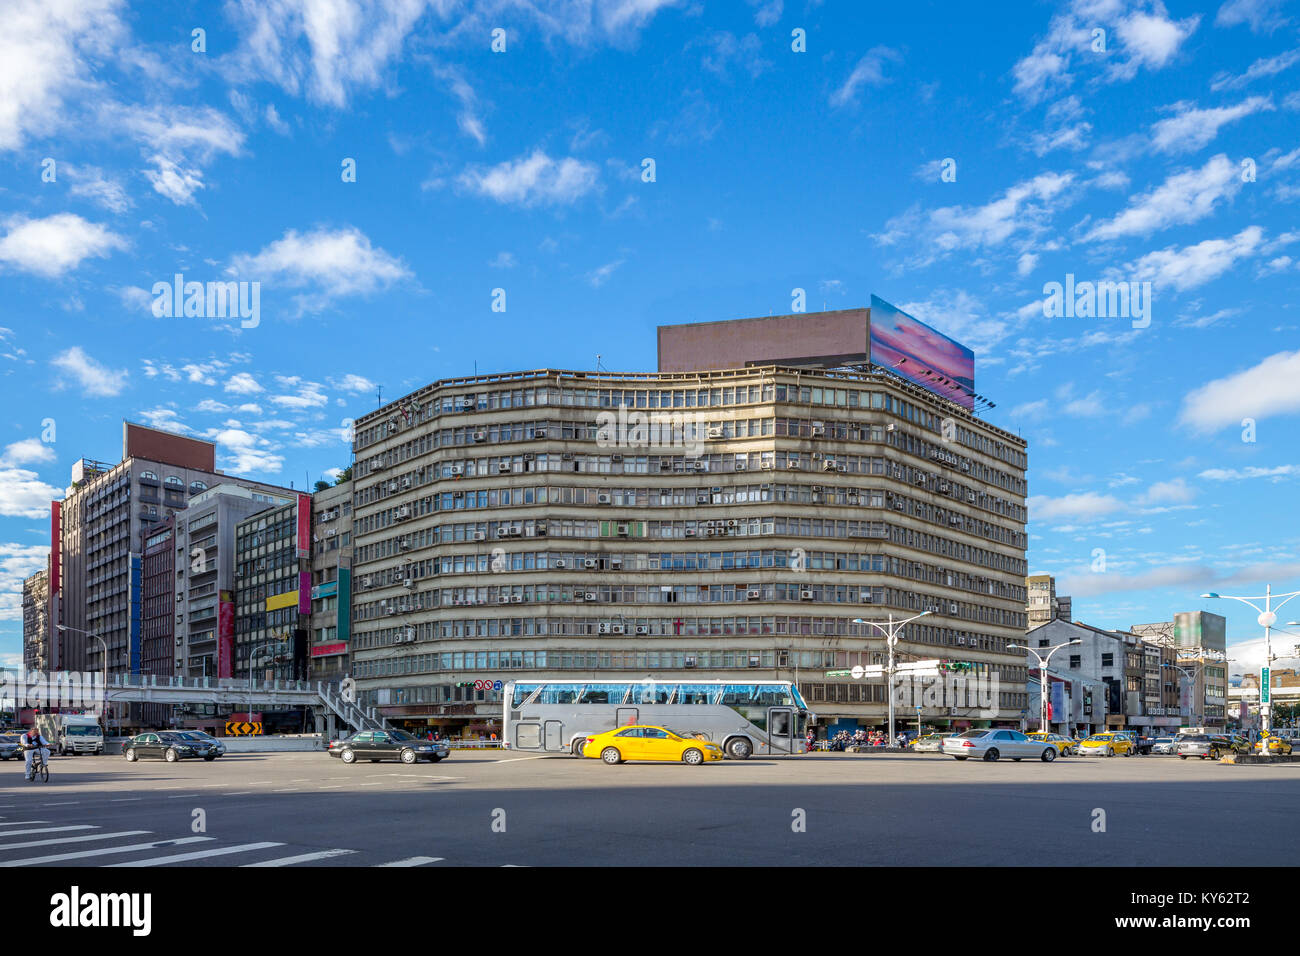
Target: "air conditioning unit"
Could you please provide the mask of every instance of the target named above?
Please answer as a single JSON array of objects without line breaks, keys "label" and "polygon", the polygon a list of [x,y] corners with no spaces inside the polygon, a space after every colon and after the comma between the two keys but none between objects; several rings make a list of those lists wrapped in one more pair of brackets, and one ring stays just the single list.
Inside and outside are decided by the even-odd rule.
[{"label": "air conditioning unit", "polygon": [[565,560],[561,559],[553,562],[552,566],[556,569],[560,569],[562,570],[567,568],[567,564]]},{"label": "air conditioning unit", "polygon": [[597,568],[598,564],[596,559],[587,558],[589,559],[584,559],[583,564],[585,569],[593,569]]},{"label": "air conditioning unit", "polygon": [[636,625],[635,628],[635,635],[646,635],[650,632],[648,626],[642,625]]},{"label": "air conditioning unit", "polygon": [[416,639],[416,634],[413,629],[409,629],[403,632],[403,640],[406,642],[414,642]]},{"label": "air conditioning unit", "polygon": [[959,609],[958,604],[954,603],[950,603],[949,609],[951,614],[957,614]]},{"label": "air conditioning unit", "polygon": [[396,607],[388,607],[384,609],[386,614],[390,616],[395,615],[397,611]]},{"label": "air conditioning unit", "polygon": [[522,603],[523,599],[523,595],[511,595],[510,600],[511,603]]},{"label": "air conditioning unit", "polygon": [[938,487],[940,492],[948,492],[950,489],[950,484],[946,481],[941,480]]},{"label": "air conditioning unit", "polygon": [[535,454],[531,453],[527,453],[523,455],[523,460],[529,462],[535,460]]},{"label": "air conditioning unit", "polygon": [[756,600],[761,599],[761,589],[748,589],[746,593],[747,599],[752,600]]},{"label": "air conditioning unit", "polygon": [[547,436],[547,430],[543,428],[539,428],[534,430],[534,439],[545,439]]},{"label": "air conditioning unit", "polygon": [[565,461],[571,461],[574,457],[572,453],[563,453],[560,458]]},{"label": "air conditioning unit", "polygon": [[896,425],[892,424],[885,425],[885,432],[892,432],[896,431]]},{"label": "air conditioning unit", "polygon": [[810,601],[814,599],[814,592],[809,589],[805,589],[800,591],[800,599]]},{"label": "air conditioning unit", "polygon": [[606,504],[606,505],[611,503],[611,496],[608,494],[598,494],[597,499],[597,504]]},{"label": "air conditioning unit", "polygon": [[609,564],[610,570],[621,570],[623,566],[622,558],[611,558]]},{"label": "air conditioning unit", "polygon": [[822,467],[824,471],[832,472],[837,470],[837,466],[834,461],[829,459],[824,461]]},{"label": "air conditioning unit", "polygon": [[694,537],[698,535],[695,529],[686,529],[684,533],[684,537]]},{"label": "air conditioning unit", "polygon": [[372,578],[368,576],[361,578],[361,586],[367,589],[372,586]]},{"label": "air conditioning unit", "polygon": [[395,480],[388,482],[387,489],[390,493],[398,491],[398,482]]},{"label": "air conditioning unit", "polygon": [[540,521],[535,523],[535,534],[539,536],[545,536],[548,532],[548,524]]},{"label": "air conditioning unit", "polygon": [[724,431],[722,427],[715,426],[707,428],[707,435],[708,439],[715,440],[722,439],[724,436]]},{"label": "air conditioning unit", "polygon": [[372,471],[382,470],[387,467],[387,463],[384,457],[381,456],[373,460],[371,467]]},{"label": "air conditioning unit", "polygon": [[872,592],[868,590],[865,590],[860,593],[860,601],[863,603],[873,603],[873,599]]},{"label": "air conditioning unit", "polygon": [[692,656],[686,656],[684,660],[684,667],[689,668],[696,668],[696,657]]},{"label": "air conditioning unit", "polygon": [[405,551],[410,549],[410,543],[404,538],[399,540],[398,546],[400,551]]},{"label": "air conditioning unit", "polygon": [[176,644],[178,647],[183,646],[184,642],[184,636],[176,636]]},{"label": "air conditioning unit", "polygon": [[616,533],[620,536],[629,536],[629,524],[618,524],[616,527]]},{"label": "air conditioning unit", "polygon": [[702,495],[697,495],[695,500],[697,505],[707,504],[709,500],[708,496]]},{"label": "air conditioning unit", "polygon": [[391,419],[387,422],[388,428],[388,433],[395,433],[398,429],[398,423],[396,419]]},{"label": "air conditioning unit", "polygon": [[611,633],[620,635],[624,634],[626,629],[624,625],[616,624],[611,627]]},{"label": "air conditioning unit", "polygon": [[597,592],[584,592],[583,596],[583,600],[589,602],[593,602],[597,601]]},{"label": "air conditioning unit", "polygon": [[970,462],[963,461],[961,465],[961,470],[964,472],[971,472],[971,466]]},{"label": "air conditioning unit", "polygon": [[611,462],[621,462],[625,459],[622,454],[616,454],[611,454],[610,457]]},{"label": "air conditioning unit", "polygon": [[404,579],[403,583],[405,588],[412,589],[415,587],[415,580],[409,577]]},{"label": "air conditioning unit", "polygon": [[759,656],[750,656],[748,659],[748,666],[754,668],[761,666],[761,660]]},{"label": "air conditioning unit", "polygon": [[411,509],[409,505],[403,505],[397,509],[395,517],[398,519],[407,519],[411,517]]},{"label": "air conditioning unit", "polygon": [[904,511],[906,507],[906,503],[904,499],[899,498],[894,500],[894,506],[895,510]]},{"label": "air conditioning unit", "polygon": [[449,468],[449,474],[452,476],[460,476],[464,474],[464,466],[460,465],[451,465]]},{"label": "air conditioning unit", "polygon": [[497,468],[499,473],[503,473],[510,472],[512,465],[508,462],[503,461],[498,463]]},{"label": "air conditioning unit", "polygon": [[962,636],[957,636],[956,641],[957,645],[965,646],[967,640]]},{"label": "air conditioning unit", "polygon": [[458,408],[464,411],[467,410],[472,410],[474,407],[474,400],[471,398],[464,398],[459,400],[458,404]]},{"label": "air conditioning unit", "polygon": [[607,634],[611,633],[611,624],[607,622],[598,622],[598,634]]},{"label": "air conditioning unit", "polygon": [[800,470],[802,466],[798,460],[790,460],[787,465],[787,470]]},{"label": "air conditioning unit", "polygon": [[734,471],[743,471],[748,469],[748,460],[737,460],[734,464]]},{"label": "air conditioning unit", "polygon": [[774,470],[774,463],[769,461],[762,461],[760,464],[760,470]]},{"label": "air conditioning unit", "polygon": [[512,525],[509,530],[510,537],[518,537],[522,536],[522,526]]},{"label": "air conditioning unit", "polygon": [[509,526],[499,526],[496,530],[496,536],[499,538],[503,538],[509,535]]},{"label": "air conditioning unit", "polygon": [[733,518],[734,519],[727,519],[726,525],[730,529],[735,529],[738,525],[738,520]]},{"label": "air conditioning unit", "polygon": [[672,462],[669,460],[663,460],[661,459],[659,464],[660,470],[671,470],[672,466]]},{"label": "air conditioning unit", "polygon": [[973,490],[967,493],[967,499],[969,503],[976,503],[976,494]]},{"label": "air conditioning unit", "polygon": [[486,431],[481,430],[473,432],[472,437],[473,441],[478,442],[485,442],[488,436]]},{"label": "air conditioning unit", "polygon": [[475,531],[473,536],[473,540],[478,541],[485,541],[487,536],[485,531]]},{"label": "air conditioning unit", "polygon": [[811,425],[811,437],[816,438],[825,436],[825,429],[824,425],[816,424]]}]

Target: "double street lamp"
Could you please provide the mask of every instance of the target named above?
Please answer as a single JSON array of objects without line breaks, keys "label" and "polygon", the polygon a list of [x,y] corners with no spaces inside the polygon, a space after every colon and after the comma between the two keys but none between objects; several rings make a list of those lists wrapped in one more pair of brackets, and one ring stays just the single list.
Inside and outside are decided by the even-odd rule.
[{"label": "double street lamp", "polygon": [[1166,668],[1178,670],[1184,679],[1190,686],[1188,692],[1188,715],[1191,725],[1201,726],[1200,714],[1193,711],[1195,704],[1195,693],[1196,677],[1203,664],[1198,664],[1193,667],[1187,667],[1166,662],[1161,664],[1162,668]]},{"label": "double street lamp", "polygon": [[893,746],[894,740],[895,705],[894,687],[896,670],[895,665],[895,647],[899,640],[899,634],[906,624],[932,613],[928,609],[910,618],[896,622],[891,614],[887,622],[868,621],[860,618],[852,620],[853,624],[868,625],[876,628],[886,635],[888,651],[888,662],[886,667],[888,708],[888,746]]},{"label": "double street lamp", "polygon": [[1039,653],[1037,649],[1012,643],[1006,646],[1010,649],[1023,649],[1034,655],[1038,662],[1040,674],[1040,731],[1044,733],[1051,733],[1048,724],[1048,680],[1047,666],[1052,655],[1058,650],[1064,647],[1081,644],[1082,639],[1075,639],[1051,647],[1045,656]]},{"label": "double street lamp", "polygon": [[[61,632],[70,631],[83,634],[99,641],[102,648],[102,689],[106,709],[108,704],[107,684],[108,668],[108,652],[105,640],[100,635],[79,628],[58,624],[55,628]],[[108,715],[106,711],[105,716],[105,730],[108,730]]]},{"label": "double street lamp", "polygon": [[[1271,666],[1274,658],[1271,647],[1271,629],[1277,624],[1277,615],[1271,600],[1276,596],[1284,599],[1277,605],[1278,609],[1300,594],[1300,590],[1272,596],[1271,585],[1266,585],[1266,594],[1261,596],[1241,596],[1223,595],[1213,592],[1202,594],[1201,598],[1212,599],[1232,599],[1248,605],[1258,612],[1257,623],[1264,628],[1265,646],[1265,663],[1261,673],[1261,703],[1260,712],[1262,733],[1267,734],[1271,731],[1271,700],[1267,702],[1263,698],[1272,696],[1263,685],[1264,671],[1269,670],[1269,680],[1271,685]],[[1261,599],[1265,602],[1262,608],[1253,602]]]}]

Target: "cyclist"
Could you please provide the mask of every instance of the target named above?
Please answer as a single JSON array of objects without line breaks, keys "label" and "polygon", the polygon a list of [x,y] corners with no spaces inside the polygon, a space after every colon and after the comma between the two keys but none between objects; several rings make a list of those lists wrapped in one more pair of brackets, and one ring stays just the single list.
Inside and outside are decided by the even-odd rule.
[{"label": "cyclist", "polygon": [[41,756],[48,762],[50,744],[41,734],[34,722],[31,729],[21,737],[21,741],[24,750],[25,774],[27,780],[33,780],[33,767],[35,752],[39,748]]}]

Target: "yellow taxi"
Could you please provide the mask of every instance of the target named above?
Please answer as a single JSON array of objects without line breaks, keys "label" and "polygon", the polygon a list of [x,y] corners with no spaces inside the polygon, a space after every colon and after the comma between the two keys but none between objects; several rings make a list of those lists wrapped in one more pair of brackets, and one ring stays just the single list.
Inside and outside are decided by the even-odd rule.
[{"label": "yellow taxi", "polygon": [[1266,753],[1270,755],[1291,755],[1293,749],[1291,740],[1269,735],[1260,738],[1255,745],[1255,750],[1260,753]]},{"label": "yellow taxi", "polygon": [[1038,731],[1025,734],[1031,739],[1041,743],[1048,743],[1055,747],[1061,756],[1069,755],[1075,752],[1077,741],[1067,737],[1057,734]]},{"label": "yellow taxi", "polygon": [[1135,748],[1135,741],[1129,734],[1106,732],[1090,735],[1079,743],[1076,752],[1081,756],[1113,756],[1120,753],[1126,756],[1132,756]]},{"label": "yellow taxi", "polygon": [[699,765],[709,761],[722,760],[724,755],[721,747],[709,741],[678,733],[663,727],[650,725],[629,725],[590,737],[582,749],[583,757],[598,758],[611,766],[630,760],[668,761]]}]

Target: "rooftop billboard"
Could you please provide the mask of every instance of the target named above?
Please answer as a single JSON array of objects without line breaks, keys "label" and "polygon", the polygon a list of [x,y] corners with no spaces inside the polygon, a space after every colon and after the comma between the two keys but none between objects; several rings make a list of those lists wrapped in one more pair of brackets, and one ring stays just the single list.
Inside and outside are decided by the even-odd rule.
[{"label": "rooftop billboard", "polygon": [[974,407],[974,355],[972,351],[873,294],[871,298],[869,341],[871,364],[889,369],[908,380],[969,409]]}]

